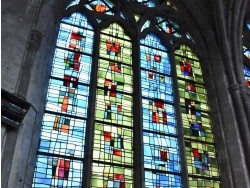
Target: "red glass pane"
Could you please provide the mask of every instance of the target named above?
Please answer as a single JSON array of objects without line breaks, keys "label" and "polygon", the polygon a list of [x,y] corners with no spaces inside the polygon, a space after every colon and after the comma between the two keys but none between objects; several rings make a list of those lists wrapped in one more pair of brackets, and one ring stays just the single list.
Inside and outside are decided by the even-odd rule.
[{"label": "red glass pane", "polygon": [[113,152],[114,155],[118,156],[122,156],[122,151],[118,149],[114,149]]},{"label": "red glass pane", "polygon": [[111,141],[111,132],[104,131],[104,141]]}]

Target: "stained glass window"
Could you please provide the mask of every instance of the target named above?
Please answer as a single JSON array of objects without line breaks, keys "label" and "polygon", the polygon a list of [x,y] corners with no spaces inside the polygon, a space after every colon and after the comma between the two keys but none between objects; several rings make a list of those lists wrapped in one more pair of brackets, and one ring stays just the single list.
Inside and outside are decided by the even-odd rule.
[{"label": "stained glass window", "polygon": [[144,153],[145,182],[146,187],[159,187],[170,186],[177,187],[181,185],[180,170],[180,162],[178,142],[176,136],[177,136],[175,112],[173,104],[173,89],[170,66],[168,50],[162,45],[160,41],[155,35],[150,34],[146,36],[146,38],[141,40],[140,54],[141,62],[141,77],[142,93],[143,115],[143,131]]},{"label": "stained glass window", "polygon": [[[98,86],[97,90],[95,123],[93,159],[96,163],[92,166],[92,180],[91,187],[133,187],[133,128],[132,130],[133,123],[132,108],[133,102],[132,91],[133,93],[132,64],[132,57],[131,59],[132,50],[131,39],[125,35],[122,27],[114,23],[109,26],[108,28],[101,31],[100,39],[100,43],[98,77]],[[105,162],[104,166],[101,162]],[[119,166],[115,166],[115,164],[119,164]]]},{"label": "stained glass window", "polygon": [[[88,187],[97,188],[103,187],[124,188],[133,188],[139,180],[135,178],[138,171],[143,172],[145,188],[184,187],[184,168],[188,173],[189,187],[220,187],[219,171],[217,163],[210,112],[199,59],[188,47],[183,45],[174,52],[173,47],[175,40],[187,39],[192,42],[191,36],[185,32],[177,22],[165,17],[156,16],[146,20],[141,12],[124,12],[122,6],[124,2],[118,2],[106,0],[91,0],[84,2],[74,0],[69,6],[79,6],[91,16],[86,16],[82,13],[74,13],[61,21],[49,82],[46,105],[43,120],[35,173],[34,171],[33,187],[82,187],[86,179],[90,182]],[[159,6],[160,1],[127,1],[128,6],[141,4],[141,9],[150,10],[151,7]],[[142,161],[139,165],[134,158],[141,154]],[[142,136],[141,143],[135,143],[137,134]],[[131,27],[129,20],[133,20],[133,24],[138,24],[135,28]],[[245,75],[249,77],[249,70],[245,68]],[[136,87],[140,87],[140,92],[134,92]],[[169,0],[164,6],[173,5]],[[184,141],[186,146],[179,145],[180,141]],[[134,109],[140,109],[140,113],[136,113]],[[136,148],[139,144],[141,148],[139,152]],[[92,153],[84,152],[84,148]],[[183,129],[183,134],[179,126]]]},{"label": "stained glass window", "polygon": [[190,187],[213,187],[215,188],[220,187],[219,176],[219,172],[216,158],[216,154],[211,126],[210,112],[206,95],[206,89],[205,89],[199,60],[195,54],[186,46],[182,45],[180,49],[175,51],[175,61],[178,79],[181,110],[184,134],[187,165]]},{"label": "stained glass window", "polygon": [[33,187],[78,187],[81,185],[82,177],[84,150],[86,122],[89,90],[90,77],[92,57],[93,41],[94,33],[92,28],[88,23],[86,17],[78,13],[74,13],[68,18],[63,19],[60,28],[58,36],[57,45],[54,56],[53,65],[50,78],[44,117],[43,120],[37,163],[34,175]]}]

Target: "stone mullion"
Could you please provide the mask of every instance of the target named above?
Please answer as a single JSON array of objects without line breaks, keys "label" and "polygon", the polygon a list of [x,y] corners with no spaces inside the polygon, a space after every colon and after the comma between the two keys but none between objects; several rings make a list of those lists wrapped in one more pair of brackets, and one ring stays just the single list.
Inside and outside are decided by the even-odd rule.
[{"label": "stone mullion", "polygon": [[140,41],[138,36],[135,36],[132,44],[133,46],[133,52],[132,56],[133,60],[133,92],[133,114],[134,119],[133,126],[134,130],[133,134],[134,154],[134,187],[137,188],[143,188],[145,187],[144,166],[144,159],[143,140],[143,136],[142,107],[141,84],[140,55]]},{"label": "stone mullion", "polygon": [[31,73],[33,65],[34,65],[35,55],[40,46],[42,38],[42,35],[40,31],[36,30],[31,30],[30,37],[28,43],[27,51],[26,54],[22,67],[21,72],[21,76],[19,80],[19,83],[17,93],[24,98],[26,98],[27,92],[28,90],[31,77]]},{"label": "stone mullion", "polygon": [[177,129],[178,132],[177,133],[179,144],[180,159],[181,165],[181,176],[183,188],[189,187],[188,176],[188,172],[186,159],[185,142],[183,128],[181,112],[180,98],[178,88],[178,81],[176,69],[174,53],[172,50],[170,54],[171,72],[173,84],[174,101],[176,113]]},{"label": "stone mullion", "polygon": [[89,97],[88,99],[89,103],[87,111],[88,112],[87,116],[86,127],[85,140],[84,157],[84,161],[82,179],[82,188],[92,187],[91,186],[92,165],[93,157],[93,152],[94,136],[94,132],[95,118],[94,114],[95,114],[96,101],[97,81],[99,53],[100,37],[100,31],[99,29],[95,31],[94,36],[95,41],[94,39],[92,58],[91,76],[90,81],[89,93]]}]

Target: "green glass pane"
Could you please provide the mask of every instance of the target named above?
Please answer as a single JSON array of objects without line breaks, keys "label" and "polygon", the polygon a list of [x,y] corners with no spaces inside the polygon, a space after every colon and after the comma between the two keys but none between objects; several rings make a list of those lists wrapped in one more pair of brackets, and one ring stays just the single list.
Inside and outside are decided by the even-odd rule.
[{"label": "green glass pane", "polygon": [[220,188],[220,182],[215,180],[208,180],[197,178],[193,178],[189,177],[189,187],[192,188],[203,187],[216,188]]},{"label": "green glass pane", "polygon": [[128,165],[132,165],[133,161],[132,140],[133,131],[131,129],[113,126],[108,124],[96,123],[95,125],[94,138],[94,142],[93,159],[96,160],[115,163],[119,164]]},{"label": "green glass pane", "polygon": [[182,118],[184,133],[185,138],[195,139],[197,140],[204,141],[212,143],[214,142],[213,135],[212,133],[210,119],[204,118],[197,118],[197,116],[193,115],[185,114],[187,113],[182,113]]},{"label": "green glass pane", "polygon": [[93,163],[92,166],[92,173],[91,188],[111,187],[113,188],[118,187],[116,188],[120,187],[133,188],[133,171],[131,168],[127,168],[119,166],[113,166],[106,164]]},{"label": "green glass pane", "polygon": [[216,160],[216,157],[214,145],[211,145],[197,142],[187,141],[186,139],[185,143],[186,153],[187,164],[189,168],[188,169],[188,173],[194,175],[205,177],[219,178],[219,172]]},{"label": "green glass pane", "polygon": [[124,65],[124,64],[112,62],[113,61],[108,61],[100,59],[99,63],[98,80],[98,86],[102,87],[103,89],[111,91],[109,93],[113,91],[114,92],[119,91],[123,92],[132,93],[132,67]]},{"label": "green glass pane", "polygon": [[181,78],[186,79],[191,81],[195,81],[196,83],[203,84],[202,72],[201,69],[199,60],[197,56],[191,52],[191,49],[186,46],[182,45],[179,49],[175,51],[175,59],[177,74],[178,77]]},{"label": "green glass pane", "polygon": [[[131,122],[132,116],[132,96],[121,93],[111,93],[111,91],[107,91],[98,89],[97,92],[97,96],[96,101],[97,99],[96,106],[96,119],[104,121],[123,125],[128,125],[132,126],[132,120]],[[107,93],[110,92],[111,94]],[[129,119],[129,122],[125,122],[128,121]]]},{"label": "green glass pane", "polygon": [[108,58],[109,60],[116,61],[131,65],[132,63],[131,55],[132,53],[132,46],[130,40],[130,38],[124,34],[124,30],[117,24],[113,23],[109,28],[102,30],[101,34],[100,45],[100,57],[104,58]]}]

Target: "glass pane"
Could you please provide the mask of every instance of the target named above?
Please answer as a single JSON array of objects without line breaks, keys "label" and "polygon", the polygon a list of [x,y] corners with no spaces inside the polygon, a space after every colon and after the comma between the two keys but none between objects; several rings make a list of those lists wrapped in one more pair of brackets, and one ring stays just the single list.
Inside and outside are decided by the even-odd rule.
[{"label": "glass pane", "polygon": [[128,168],[120,166],[112,166],[107,164],[103,164],[93,163],[92,166],[92,176],[91,187],[94,188],[133,188],[133,170],[130,168]]},{"label": "glass pane", "polygon": [[244,46],[243,47],[244,54],[249,60],[250,58],[250,49]]},{"label": "glass pane", "polygon": [[169,187],[174,188],[178,188],[182,187],[181,181],[181,177],[179,175],[169,174],[158,172],[145,171],[145,187],[148,188],[167,188]]},{"label": "glass pane", "polygon": [[157,22],[156,26],[162,31],[168,33],[166,34],[175,35],[173,36],[180,38],[178,37],[182,37],[181,36],[178,31],[179,31],[179,27],[180,28],[178,24],[173,21],[169,19],[166,19],[161,17],[157,17]]},{"label": "glass pane", "polygon": [[217,178],[219,177],[219,173],[217,163],[214,144],[212,145],[185,140],[186,152],[186,156],[188,168],[188,173],[194,175],[208,177],[212,177]]},{"label": "glass pane", "polygon": [[164,171],[173,172],[180,172],[179,150],[178,145],[177,138],[172,137],[158,134],[154,133],[145,132],[143,133],[144,149],[144,167],[146,168]]},{"label": "glass pane", "polygon": [[177,134],[176,127],[176,123],[174,107],[159,100],[152,100],[142,99],[143,115],[143,129],[150,131],[155,131],[167,134],[171,134],[175,135]]},{"label": "glass pane", "polygon": [[43,152],[57,154],[62,155],[73,156],[81,158],[83,158],[84,154],[85,135],[86,121],[84,120],[68,117],[46,113],[44,115],[42,130],[40,140],[41,138],[40,143],[38,151]]},{"label": "glass pane", "polygon": [[132,138],[133,132],[131,129],[120,127],[109,125],[108,124],[96,123],[95,126],[94,139],[94,143],[93,160],[103,161],[113,163],[119,164],[132,165],[133,163],[133,140]]},{"label": "glass pane", "polygon": [[33,185],[32,187],[41,188],[62,187],[81,187],[82,177],[82,173],[83,165],[82,161],[81,161],[70,159],[59,157],[55,157],[40,155],[38,155],[35,172],[34,174]]}]

